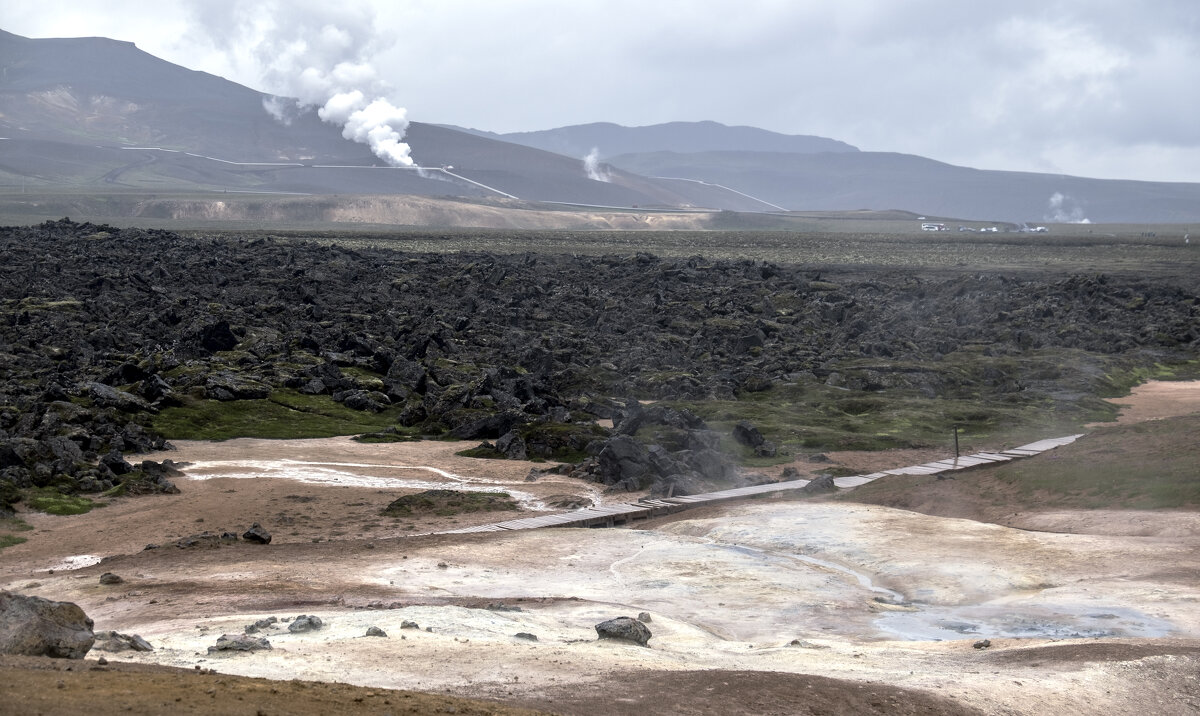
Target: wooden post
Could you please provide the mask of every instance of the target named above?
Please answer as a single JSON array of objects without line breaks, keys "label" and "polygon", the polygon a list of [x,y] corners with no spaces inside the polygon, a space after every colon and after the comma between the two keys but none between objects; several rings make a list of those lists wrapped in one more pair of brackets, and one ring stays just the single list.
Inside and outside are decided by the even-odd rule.
[{"label": "wooden post", "polygon": [[956,424],[954,427],[955,460],[957,461],[959,457],[959,448],[958,431],[958,427]]}]

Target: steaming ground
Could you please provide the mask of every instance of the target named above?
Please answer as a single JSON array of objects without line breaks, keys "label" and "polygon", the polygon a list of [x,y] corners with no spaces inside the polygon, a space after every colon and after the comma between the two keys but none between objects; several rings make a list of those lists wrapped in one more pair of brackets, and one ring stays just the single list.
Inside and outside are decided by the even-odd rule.
[{"label": "steaming ground", "polygon": [[[847,689],[901,686],[989,713],[1195,713],[1200,706],[1196,656],[1200,651],[1200,515],[1170,512],[1169,529],[1145,530],[1146,513],[1108,513],[1105,534],[1088,533],[1075,512],[1047,513],[1042,532],[858,504],[771,499],[698,509],[628,529],[564,529],[470,535],[401,535],[506,518],[511,512],[395,521],[379,517],[378,509],[400,493],[429,485],[515,489],[531,507],[556,494],[591,495],[591,487],[560,478],[524,482],[530,465],[458,458],[447,443],[360,444],[339,440],[185,443],[173,458],[190,462],[178,496],[129,499],[78,517],[25,516],[35,528],[28,543],[5,549],[0,586],[79,603],[102,629],[141,634],[157,651],[120,659],[282,679],[299,678],[493,698],[570,713],[601,713],[653,703],[655,711],[687,710],[653,700],[672,674],[691,684],[696,670],[727,673],[813,674],[850,680]],[[304,635],[269,629],[273,650],[219,659],[205,652],[217,639],[265,616],[293,617],[302,613],[319,615],[329,626]],[[206,529],[242,529],[259,520],[278,537],[270,547],[241,544],[211,550],[140,549]],[[593,625],[606,618],[650,613],[651,648],[596,641]],[[735,700],[744,714],[783,709],[789,695],[761,683]],[[680,696],[700,713],[715,679]],[[64,572],[66,559],[105,556],[105,562]],[[126,582],[102,587],[97,577],[110,570]],[[384,628],[389,638],[365,638],[369,625]],[[993,646],[981,651],[972,645],[985,637]]]}]

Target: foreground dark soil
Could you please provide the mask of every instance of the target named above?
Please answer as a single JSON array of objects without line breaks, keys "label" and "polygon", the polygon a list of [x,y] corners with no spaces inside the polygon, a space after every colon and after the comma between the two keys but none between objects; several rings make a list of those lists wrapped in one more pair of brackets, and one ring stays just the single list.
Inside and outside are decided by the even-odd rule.
[{"label": "foreground dark soil", "polygon": [[123,663],[115,659],[101,666],[95,658],[79,661],[0,655],[0,700],[5,714],[24,715],[65,716],[79,714],[293,714],[300,716],[347,714],[417,714],[452,713],[467,715],[525,716],[547,712],[448,696],[316,682],[259,679],[149,665]]},{"label": "foreground dark soil", "polygon": [[622,672],[618,687],[613,684],[584,690],[574,687],[522,707],[439,695],[328,683],[258,679],[109,660],[103,667],[93,659],[72,662],[44,658],[0,656],[0,695],[7,715],[131,714],[193,713],[202,714],[293,714],[303,716],[346,714],[435,714],[518,716],[555,713],[582,716],[618,716],[668,712],[689,716],[769,714],[823,715],[884,714],[946,716],[981,712],[932,695],[878,683],[868,687],[838,679],[805,675],[718,671],[678,672]]}]

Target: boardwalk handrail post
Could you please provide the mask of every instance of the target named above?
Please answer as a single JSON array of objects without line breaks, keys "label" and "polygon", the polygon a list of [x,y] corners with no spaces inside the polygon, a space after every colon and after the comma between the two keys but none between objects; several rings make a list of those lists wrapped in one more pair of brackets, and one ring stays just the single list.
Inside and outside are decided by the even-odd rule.
[{"label": "boardwalk handrail post", "polygon": [[954,434],[955,456],[955,460],[957,461],[959,457],[960,453],[959,451],[958,426],[954,424]]}]

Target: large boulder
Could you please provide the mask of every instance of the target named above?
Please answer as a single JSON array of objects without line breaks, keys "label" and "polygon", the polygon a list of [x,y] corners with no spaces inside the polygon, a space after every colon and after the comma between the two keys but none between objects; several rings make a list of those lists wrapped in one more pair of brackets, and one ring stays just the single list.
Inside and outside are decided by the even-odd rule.
[{"label": "large boulder", "polygon": [[95,642],[92,620],[74,603],[53,601],[42,598],[0,591],[0,653],[6,654],[78,659],[83,658]]},{"label": "large boulder", "polygon": [[643,445],[627,435],[619,435],[607,440],[597,456],[598,476],[603,483],[609,485],[625,485],[631,490],[641,489],[648,480],[651,470],[649,453]]},{"label": "large boulder", "polygon": [[801,492],[807,494],[817,494],[835,492],[838,488],[834,481],[834,477],[830,474],[823,474],[811,480],[807,485],[800,488]]},{"label": "large boulder", "polygon": [[226,351],[231,350],[237,346],[239,340],[227,321],[222,320],[202,327],[198,330],[195,337],[197,341],[204,350],[210,352]]},{"label": "large boulder", "polygon": [[272,540],[272,535],[256,521],[247,531],[242,534],[242,538],[248,542],[260,544],[269,544]]},{"label": "large boulder", "polygon": [[737,423],[733,429],[733,436],[737,442],[751,448],[756,448],[764,443],[765,439],[761,432],[749,421],[743,420]]},{"label": "large boulder", "polygon": [[642,622],[636,619],[628,617],[617,617],[596,625],[595,628],[600,639],[614,639],[632,642],[645,647],[652,635],[648,627]]}]

